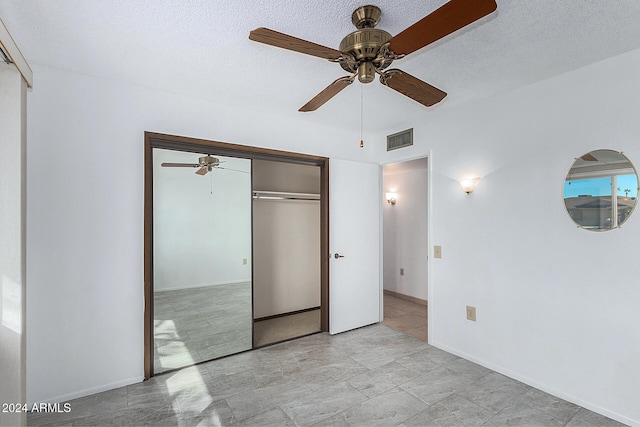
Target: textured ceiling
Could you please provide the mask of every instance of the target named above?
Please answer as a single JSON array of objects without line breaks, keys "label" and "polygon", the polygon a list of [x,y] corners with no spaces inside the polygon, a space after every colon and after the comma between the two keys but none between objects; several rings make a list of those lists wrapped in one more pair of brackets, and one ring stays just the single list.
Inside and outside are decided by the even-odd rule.
[{"label": "textured ceiling", "polygon": [[[250,41],[247,36],[252,29],[263,26],[336,49],[344,36],[355,29],[350,21],[351,11],[365,3],[359,0],[64,0],[0,0],[0,16],[30,63],[63,69],[107,79],[128,82],[247,108],[342,127],[359,126],[360,98],[364,99],[365,124],[369,130],[388,130],[407,118],[428,120],[431,111],[446,109],[536,82],[640,47],[640,0],[498,0],[497,12],[435,44],[394,62],[393,67],[402,69],[447,92],[448,96],[440,105],[428,109],[375,82],[367,85],[352,84],[314,113],[298,113],[297,109],[335,79],[346,74],[337,64]],[[379,28],[396,34],[443,4],[443,0],[407,1],[375,0],[383,13]],[[33,88],[37,90],[37,72]]]}]

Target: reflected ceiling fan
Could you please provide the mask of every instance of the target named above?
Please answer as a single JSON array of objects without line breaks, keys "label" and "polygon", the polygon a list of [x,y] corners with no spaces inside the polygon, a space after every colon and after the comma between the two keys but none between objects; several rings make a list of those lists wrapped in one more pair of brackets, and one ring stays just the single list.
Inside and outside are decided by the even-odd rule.
[{"label": "reflected ceiling fan", "polygon": [[496,10],[497,6],[494,0],[450,0],[450,1],[393,37],[388,32],[375,28],[381,16],[381,9],[372,5],[363,6],[353,11],[352,20],[357,29],[342,40],[337,50],[265,28],[258,28],[250,32],[249,39],[258,42],[326,59],[340,64],[343,69],[352,74],[337,79],[298,110],[302,112],[314,111],[340,92],[357,78],[362,83],[371,83],[377,74],[381,83],[425,106],[432,106],[445,98],[447,94],[441,90],[399,69],[387,69],[392,62],[426,46],[472,23]]},{"label": "reflected ceiling fan", "polygon": [[199,175],[203,176],[212,171],[214,168],[217,169],[227,170],[244,173],[248,173],[250,172],[233,169],[222,167],[220,165],[222,162],[217,158],[210,155],[206,155],[198,158],[198,163],[161,163],[161,167],[180,167],[199,168],[195,173]]}]

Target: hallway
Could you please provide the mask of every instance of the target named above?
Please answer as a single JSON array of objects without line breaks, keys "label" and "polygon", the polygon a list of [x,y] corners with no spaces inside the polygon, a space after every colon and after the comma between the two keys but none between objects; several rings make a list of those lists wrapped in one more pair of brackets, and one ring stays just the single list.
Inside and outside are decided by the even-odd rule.
[{"label": "hallway", "polygon": [[383,324],[397,331],[402,332],[424,341],[427,341],[427,306],[414,302],[403,299],[385,292],[384,297],[384,317]]}]

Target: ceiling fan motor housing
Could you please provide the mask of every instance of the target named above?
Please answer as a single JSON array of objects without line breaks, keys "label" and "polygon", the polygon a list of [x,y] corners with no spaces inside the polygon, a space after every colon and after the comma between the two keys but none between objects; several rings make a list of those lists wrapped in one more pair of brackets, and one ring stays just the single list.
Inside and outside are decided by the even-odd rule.
[{"label": "ceiling fan motor housing", "polygon": [[199,157],[199,164],[203,166],[217,166],[219,163],[219,159],[209,155],[201,157]]},{"label": "ceiling fan motor housing", "polygon": [[[354,57],[358,66],[358,79],[363,83],[368,83],[374,80],[375,76],[375,70],[372,62],[377,59],[383,59],[382,63],[374,65],[381,70],[392,62],[380,57],[379,53],[381,46],[391,39],[391,34],[383,30],[371,28],[364,28],[353,32],[346,36],[340,43],[339,51],[350,54]],[[354,72],[353,65],[349,63],[342,63],[343,68],[347,71]]]}]

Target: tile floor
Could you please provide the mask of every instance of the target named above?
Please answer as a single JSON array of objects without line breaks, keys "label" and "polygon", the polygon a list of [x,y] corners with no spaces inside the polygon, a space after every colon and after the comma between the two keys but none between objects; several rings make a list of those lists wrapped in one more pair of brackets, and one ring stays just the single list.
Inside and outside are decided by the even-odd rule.
[{"label": "tile floor", "polygon": [[282,341],[315,333],[321,331],[321,316],[320,309],[312,310],[288,315],[260,321],[254,322],[254,347],[258,347]]},{"label": "tile floor", "polygon": [[137,425],[210,426],[227,425],[250,426],[468,426],[619,426],[616,422],[429,345],[421,340],[379,324],[332,336],[322,333],[156,376],[147,381],[71,401],[71,413],[28,414],[28,425]]},{"label": "tile floor", "polygon": [[385,293],[383,298],[384,304],[384,317],[383,324],[393,329],[410,335],[427,342],[427,306]]}]

